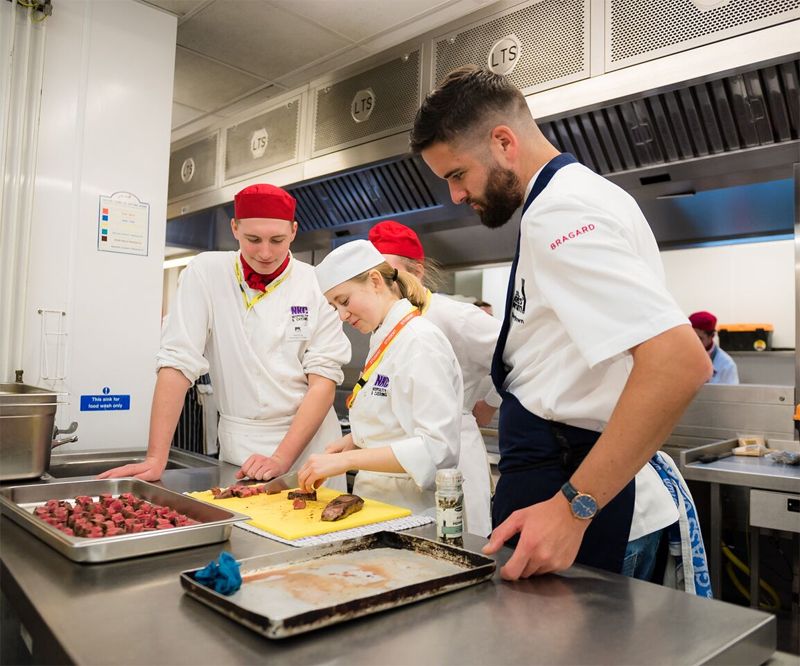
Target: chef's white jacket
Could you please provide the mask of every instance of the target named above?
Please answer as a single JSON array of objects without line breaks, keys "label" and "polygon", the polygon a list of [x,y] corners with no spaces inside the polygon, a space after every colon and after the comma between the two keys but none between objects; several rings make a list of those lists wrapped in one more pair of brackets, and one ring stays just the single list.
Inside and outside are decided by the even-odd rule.
[{"label": "chef's white jacket", "polygon": [[[351,350],[340,321],[320,291],[313,267],[291,257],[287,267],[288,277],[273,291],[260,300],[249,311],[245,306],[234,268],[240,261],[239,252],[207,252],[199,255],[183,270],[157,358],[157,367],[171,367],[180,370],[192,383],[205,372],[210,372],[221,415],[219,434],[221,459],[239,465],[252,453],[270,455],[283,438],[308,389],[307,375],[316,374],[340,384],[343,380],[342,365],[349,362]],[[332,408],[296,466],[312,452],[321,452],[327,444],[341,436],[337,418]],[[241,281],[249,301],[260,294]]]},{"label": "chef's white jacket", "polygon": [[[358,394],[350,410],[351,431],[355,445],[361,448],[373,448],[389,446],[406,473],[395,474],[359,471],[354,486],[354,493],[370,498],[406,507],[417,513],[434,514],[435,476],[437,469],[455,467],[459,457],[461,412],[463,403],[463,384],[458,362],[448,340],[436,326],[422,317],[414,317],[398,333],[386,351],[382,360]],[[371,336],[368,358],[372,357],[390,331],[413,307],[407,299],[401,299],[392,306],[381,325]]]},{"label": "chef's white jacket", "polygon": [[[424,316],[443,332],[452,346],[461,370],[464,384],[464,399],[461,424],[461,451],[458,466],[464,477],[466,523],[468,531],[480,536],[487,536],[491,531],[491,473],[482,436],[472,411],[477,400],[486,398],[487,384],[483,381],[490,373],[492,358],[501,326],[501,322],[474,305],[433,293]],[[488,392],[496,396],[494,389],[490,388]]]},{"label": "chef's white jacket", "polygon": [[[666,289],[662,263],[654,236],[634,199],[620,188],[576,162],[560,169],[522,217],[520,252],[511,310],[511,325],[503,360],[511,369],[504,386],[530,411],[540,417],[602,432],[617,403],[632,368],[631,348],[672,328],[689,322]],[[657,474],[648,463],[636,477],[636,499],[630,541],[677,521],[676,507]],[[531,191],[538,172],[527,187]]]}]

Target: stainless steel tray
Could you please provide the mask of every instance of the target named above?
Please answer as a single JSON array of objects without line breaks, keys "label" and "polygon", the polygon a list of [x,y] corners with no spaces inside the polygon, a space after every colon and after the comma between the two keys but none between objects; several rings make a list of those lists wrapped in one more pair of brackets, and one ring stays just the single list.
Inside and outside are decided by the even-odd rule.
[{"label": "stainless steel tray", "polygon": [[392,532],[380,532],[366,536],[326,545],[244,559],[240,561],[243,584],[232,596],[225,596],[196,582],[194,576],[198,569],[181,572],[181,585],[189,595],[239,623],[269,638],[283,638],[410,603],[481,582],[491,577],[495,570],[495,561],[482,555],[420,537]]},{"label": "stainless steel tray", "polygon": [[[131,478],[103,479],[4,487],[0,489],[0,511],[72,561],[87,563],[97,563],[215,543],[228,540],[233,523],[250,519],[245,515],[205,503],[145,481]],[[87,538],[70,536],[34,516],[32,510],[51,499],[73,499],[79,495],[96,496],[102,493],[118,494],[129,492],[140,498],[156,504],[167,506],[197,520],[201,524],[156,531],[99,538]]]}]

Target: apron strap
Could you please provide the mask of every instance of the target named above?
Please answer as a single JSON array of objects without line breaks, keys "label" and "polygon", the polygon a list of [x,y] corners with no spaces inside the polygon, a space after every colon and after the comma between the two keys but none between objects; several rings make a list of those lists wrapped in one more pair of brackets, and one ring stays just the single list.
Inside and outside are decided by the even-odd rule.
[{"label": "apron strap", "polygon": [[[491,377],[498,392],[502,391],[504,382],[510,370],[503,365],[503,355],[511,323],[511,315],[516,275],[520,252],[521,234],[521,221],[518,236],[515,253],[509,278],[505,307],[505,313],[491,365]],[[545,165],[536,180],[531,191],[526,200],[522,212],[522,217],[537,196],[543,191],[557,171],[566,165],[578,162],[570,153],[561,153]]]}]

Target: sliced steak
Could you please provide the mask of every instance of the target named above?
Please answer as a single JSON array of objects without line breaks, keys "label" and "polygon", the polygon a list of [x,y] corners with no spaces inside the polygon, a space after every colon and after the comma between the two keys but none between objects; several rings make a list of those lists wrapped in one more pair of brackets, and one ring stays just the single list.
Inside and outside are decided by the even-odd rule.
[{"label": "sliced steak", "polygon": [[321,517],[321,521],[336,521],[359,511],[364,507],[364,500],[358,496],[350,494],[343,494],[330,501],[323,510]]},{"label": "sliced steak", "polygon": [[265,489],[263,485],[253,485],[236,483],[224,489],[217,487],[210,488],[214,499],[225,499],[234,497],[243,498],[252,496],[263,493]]},{"label": "sliced steak", "polygon": [[317,501],[317,494],[315,490],[310,492],[304,492],[298,489],[299,490],[293,490],[288,492],[287,498],[291,500],[297,499],[301,499],[307,501]]},{"label": "sliced steak", "polygon": [[294,499],[293,502],[293,509],[298,510],[307,508],[306,507],[306,501],[302,499]]}]

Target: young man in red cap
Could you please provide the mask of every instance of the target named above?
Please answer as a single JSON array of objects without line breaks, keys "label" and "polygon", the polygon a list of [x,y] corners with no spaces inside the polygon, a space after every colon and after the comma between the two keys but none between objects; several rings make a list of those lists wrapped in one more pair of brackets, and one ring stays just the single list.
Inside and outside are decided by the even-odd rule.
[{"label": "young man in red cap", "polygon": [[[460,302],[429,291],[422,314],[443,332],[452,346],[461,369],[464,385],[464,399],[461,420],[461,453],[458,466],[464,477],[465,507],[468,531],[480,536],[487,536],[491,531],[490,501],[491,495],[491,475],[484,442],[473,412],[477,408],[484,425],[490,420],[500,402],[495,390],[481,396],[482,382],[490,373],[492,356],[499,332],[501,322],[483,312],[472,304]],[[410,272],[423,282],[425,275],[425,254],[418,236],[411,228],[392,220],[376,223],[369,231],[369,239],[393,268]]]},{"label": "young man in red cap", "polygon": [[[493,503],[494,532],[485,552],[494,553],[508,540],[516,550],[500,573],[508,580],[562,570],[577,562],[649,580],[663,535],[690,511],[678,471],[658,449],[711,371],[711,364],[686,319],[666,289],[657,243],[639,208],[629,195],[554,147],[537,127],[523,94],[505,78],[473,65],[451,72],[421,104],[411,134],[411,150],[420,155],[434,173],[448,182],[453,202],[469,204],[488,228],[503,226],[521,206],[520,238],[511,272],[505,315],[492,365],[492,377],[503,398],[499,419],[500,477]],[[688,578],[706,595],[702,566]],[[689,535],[694,552],[702,551],[698,530]]]},{"label": "young man in red cap", "polygon": [[715,336],[717,319],[712,313],[705,311],[699,311],[689,315],[689,320],[694,330],[710,357],[713,365],[713,374],[707,383],[718,384],[739,384],[738,371],[736,364],[730,356],[715,343]]},{"label": "young man in red cap", "polygon": [[[351,349],[338,318],[321,293],[312,267],[293,258],[288,248],[296,235],[295,201],[285,190],[261,183],[243,189],[235,197],[231,229],[241,248],[236,252],[208,252],[198,255],[183,272],[157,357],[158,373],[152,408],[148,451],[145,462],[108,470],[100,478],[128,476],[156,481],[163,471],[186,391],[201,375],[210,372],[220,411],[219,436],[221,460],[242,466],[236,476],[263,479],[279,476],[342,435],[332,404],[336,385],[344,381],[341,366],[349,362]],[[330,484],[344,490],[343,476]]]}]

